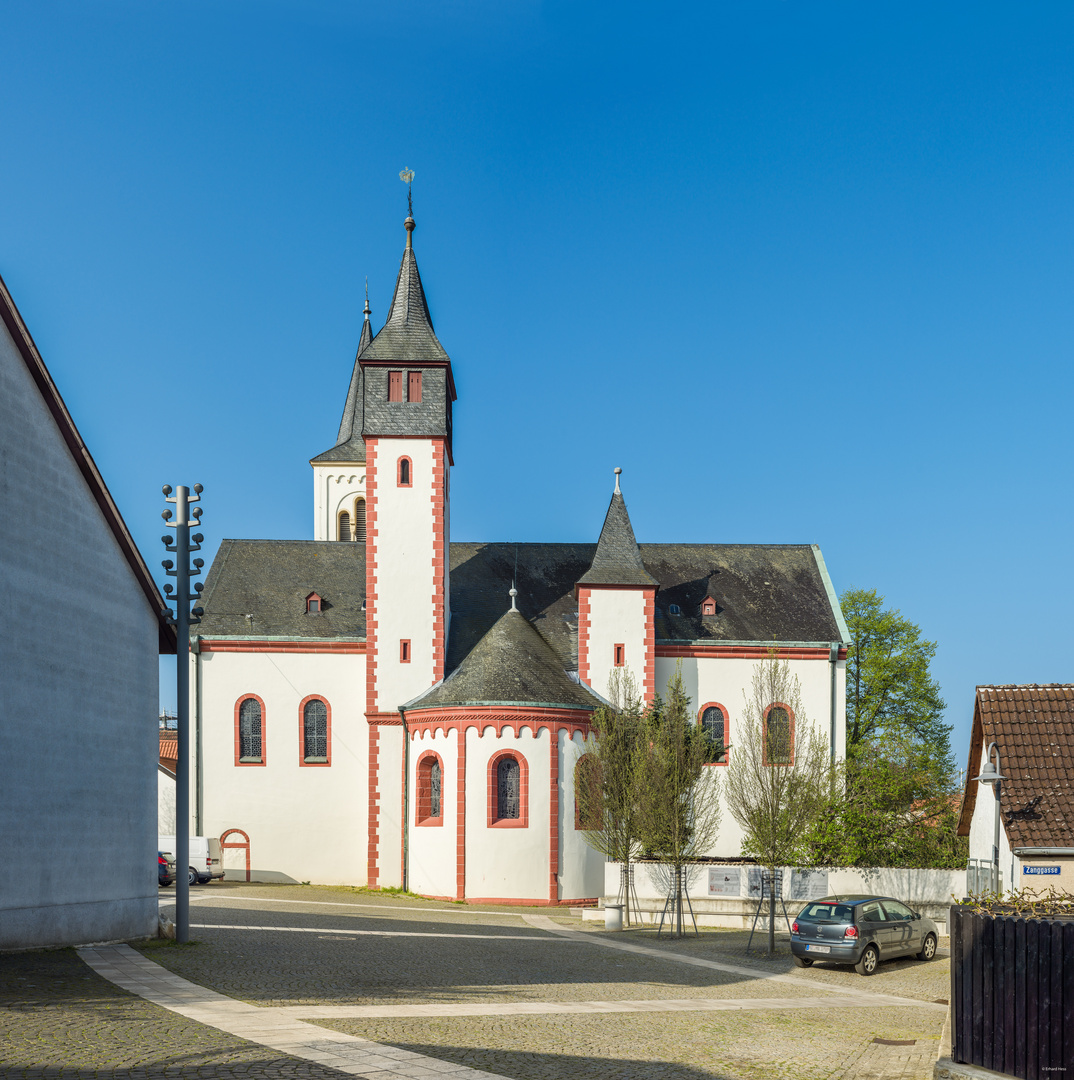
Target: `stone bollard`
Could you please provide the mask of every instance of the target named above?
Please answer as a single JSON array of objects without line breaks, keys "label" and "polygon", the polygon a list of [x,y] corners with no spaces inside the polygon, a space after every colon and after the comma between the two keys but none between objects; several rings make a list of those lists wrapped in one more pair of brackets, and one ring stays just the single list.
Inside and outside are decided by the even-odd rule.
[{"label": "stone bollard", "polygon": [[613,931],[621,931],[623,927],[623,905],[615,904],[605,905],[605,929]]}]

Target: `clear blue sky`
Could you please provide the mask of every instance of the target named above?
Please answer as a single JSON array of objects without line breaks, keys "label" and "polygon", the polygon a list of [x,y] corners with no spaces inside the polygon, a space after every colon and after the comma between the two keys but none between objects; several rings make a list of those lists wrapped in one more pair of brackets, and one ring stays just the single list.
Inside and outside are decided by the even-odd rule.
[{"label": "clear blue sky", "polygon": [[378,326],[385,316],[404,241],[402,167],[415,169],[416,247],[438,334],[454,360],[458,391],[452,524],[455,539],[596,540],[617,465],[640,540],[819,542],[837,588],[874,587],[940,644],[935,665],[964,765],[975,683],[1072,680],[1070,547],[1074,14],[1071,4],[734,2],[695,4],[187,0],[175,3],[5,0],[0,38],[0,269],[148,561],[158,567],[162,483],[204,483],[206,537],[310,537],[312,525],[310,457],[333,444],[360,327],[364,275]]}]

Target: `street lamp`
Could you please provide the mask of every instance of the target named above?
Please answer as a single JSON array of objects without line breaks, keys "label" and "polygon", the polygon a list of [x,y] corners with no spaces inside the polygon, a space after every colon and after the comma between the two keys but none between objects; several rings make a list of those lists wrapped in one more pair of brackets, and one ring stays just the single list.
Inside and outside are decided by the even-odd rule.
[{"label": "street lamp", "polygon": [[[999,843],[1001,807],[1001,782],[1005,779],[1000,773],[1000,754],[996,742],[991,742],[986,753],[986,762],[980,775],[974,778],[981,783],[994,785],[995,803],[995,813],[993,859],[994,866],[993,873],[993,893],[1000,894]],[[995,756],[995,764],[992,760],[993,752]]]}]

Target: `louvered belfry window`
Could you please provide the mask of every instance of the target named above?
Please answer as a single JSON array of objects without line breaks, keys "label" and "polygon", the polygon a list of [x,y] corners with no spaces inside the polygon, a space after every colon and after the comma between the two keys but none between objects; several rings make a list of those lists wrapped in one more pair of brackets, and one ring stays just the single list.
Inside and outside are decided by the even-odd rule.
[{"label": "louvered belfry window", "polygon": [[[351,521],[350,514],[346,511],[342,511],[339,516],[339,520],[338,537],[340,541],[350,541],[352,537],[351,530]],[[364,530],[364,520],[363,522],[363,532]]]},{"label": "louvered belfry window", "polygon": [[401,402],[403,399],[403,375],[402,371],[390,371],[388,385],[388,400],[391,402]]},{"label": "louvered belfry window", "polygon": [[328,728],[327,705],[317,698],[306,703],[303,712],[303,759],[308,762],[328,762]]},{"label": "louvered belfry window", "polygon": [[520,769],[518,761],[513,758],[505,758],[498,763],[497,770],[497,819],[518,819],[520,815]]},{"label": "louvered belfry window", "polygon": [[356,542],[360,542],[364,543],[366,539],[366,503],[364,499],[360,498],[355,501],[355,508],[353,538]]},{"label": "louvered belfry window", "polygon": [[239,753],[240,761],[251,762],[258,762],[262,760],[262,714],[260,702],[253,698],[247,698],[240,704],[239,715]]}]

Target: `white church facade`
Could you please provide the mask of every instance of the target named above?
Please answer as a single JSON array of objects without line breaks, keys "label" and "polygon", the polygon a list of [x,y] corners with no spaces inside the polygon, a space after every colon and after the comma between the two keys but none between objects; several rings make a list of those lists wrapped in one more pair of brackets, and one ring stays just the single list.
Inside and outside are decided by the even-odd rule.
[{"label": "white church facade", "polygon": [[[604,861],[586,842],[573,800],[575,770],[613,671],[628,668],[647,699],[662,691],[678,665],[699,720],[731,747],[713,769],[734,769],[734,724],[756,666],[775,644],[800,681],[806,722],[820,730],[836,758],[843,757],[846,627],[820,551],[815,545],[637,544],[618,481],[597,543],[527,544],[457,542],[450,539],[453,364],[434,332],[413,249],[414,220],[407,216],[405,250],[387,322],[373,335],[368,305],[336,444],[311,462],[314,478],[314,540],[224,540],[211,568],[190,645],[196,728],[193,754],[195,831],[223,839],[228,877],[390,887],[456,900],[557,904],[592,900],[603,893]],[[727,812],[713,856],[738,856],[742,835]],[[783,703],[772,702],[772,722],[786,724],[793,743],[798,720]]]}]

